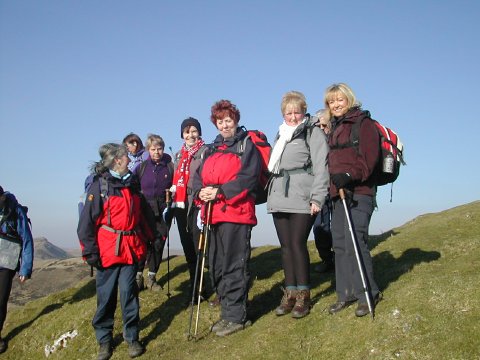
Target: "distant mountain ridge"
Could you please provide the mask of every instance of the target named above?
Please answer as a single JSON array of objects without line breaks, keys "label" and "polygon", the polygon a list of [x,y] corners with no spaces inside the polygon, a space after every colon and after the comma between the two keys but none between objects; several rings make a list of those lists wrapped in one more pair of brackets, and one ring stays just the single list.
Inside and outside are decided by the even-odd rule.
[{"label": "distant mountain ridge", "polygon": [[42,260],[65,259],[73,257],[71,254],[51,243],[44,237],[33,238],[34,242],[34,255],[35,259]]}]

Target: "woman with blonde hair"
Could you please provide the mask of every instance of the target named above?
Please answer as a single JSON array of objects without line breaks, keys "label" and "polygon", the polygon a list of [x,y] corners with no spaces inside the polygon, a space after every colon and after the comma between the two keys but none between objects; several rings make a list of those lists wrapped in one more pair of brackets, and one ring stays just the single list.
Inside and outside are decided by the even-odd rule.
[{"label": "woman with blonde hair", "polygon": [[313,224],[314,218],[323,206],[328,189],[328,169],[326,160],[328,152],[328,145],[323,131],[312,123],[310,118],[306,116],[307,106],[304,95],[296,91],[292,91],[285,94],[282,100],[281,109],[283,120],[273,146],[271,157],[268,166],[272,176],[268,191],[267,210],[272,216],[281,247],[282,263],[285,276],[285,290],[279,306],[275,310],[276,315],[280,316],[290,313],[295,318],[302,318],[310,313],[310,278],[309,269],[310,261],[307,246],[307,239]]},{"label": "woman with blonde hair", "polygon": [[[324,102],[331,115],[332,128],[329,138],[330,153],[328,158],[331,181],[330,191],[333,207],[331,228],[335,260],[336,286],[337,301],[328,308],[331,314],[337,313],[357,301],[358,305],[355,313],[357,317],[365,316],[370,312],[359,270],[346,214],[339,195],[339,190],[343,189],[346,194],[353,229],[358,244],[359,254],[363,261],[367,283],[370,290],[374,306],[382,298],[373,276],[372,258],[367,245],[369,224],[374,207],[376,191],[375,178],[375,170],[380,156],[378,131],[370,117],[370,113],[362,109],[351,88],[344,83],[330,85],[325,91]],[[351,133],[354,126],[359,123],[359,143],[356,147],[351,141]]]}]

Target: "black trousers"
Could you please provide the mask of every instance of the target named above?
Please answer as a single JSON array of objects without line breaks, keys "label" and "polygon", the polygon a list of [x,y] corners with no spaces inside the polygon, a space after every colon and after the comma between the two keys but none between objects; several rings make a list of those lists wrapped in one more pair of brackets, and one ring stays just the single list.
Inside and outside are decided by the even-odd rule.
[{"label": "black trousers", "polygon": [[12,282],[16,272],[13,270],[1,268],[0,271],[0,335],[6,318],[7,312],[7,306],[11,291],[12,287]]},{"label": "black trousers", "polygon": [[180,239],[190,274],[190,282],[192,286],[194,280],[197,260],[198,244],[200,233],[200,229],[197,228],[196,219],[198,213],[198,209],[194,209],[190,215],[187,214],[187,209],[177,208],[173,208],[173,216],[177,223]]},{"label": "black trousers", "polygon": [[334,253],[332,249],[332,238],[330,225],[331,221],[330,217],[331,211],[331,206],[329,198],[327,198],[322,208],[320,213],[318,213],[315,219],[312,230],[314,235],[315,245],[322,261],[330,263],[334,262]]},{"label": "black trousers", "polygon": [[[365,295],[350,231],[343,203],[339,198],[333,200],[332,227],[333,245],[335,256],[336,290],[338,301],[348,301],[358,299],[362,304],[366,302]],[[374,200],[372,196],[362,195],[353,195],[353,199],[347,201],[351,217],[351,222],[356,239],[366,279],[370,288],[372,297],[375,298],[379,291],[378,287],[374,279],[373,272],[372,258],[367,244],[369,224],[374,207]]]},{"label": "black trousers", "polygon": [[239,323],[244,323],[247,317],[246,310],[246,305],[250,283],[250,277],[249,264],[251,253],[251,247],[250,243],[252,226],[247,224],[225,223],[221,223],[213,225],[209,237],[209,253],[210,275],[212,279],[212,283],[217,292],[221,302],[221,318],[224,320]]},{"label": "black trousers", "polygon": [[162,259],[164,250],[167,240],[168,233],[170,224],[168,224],[163,220],[162,215],[155,217],[155,223],[158,236],[155,239],[153,244],[147,248],[147,252],[146,259],[138,264],[138,271],[142,273],[147,263],[149,273],[150,272],[157,273],[159,269]]},{"label": "black trousers", "polygon": [[307,246],[308,236],[312,227],[314,219],[310,214],[286,213],[279,213],[272,213],[274,223],[281,247],[282,263],[285,276],[285,286],[310,286],[310,276],[309,269],[310,261]]}]

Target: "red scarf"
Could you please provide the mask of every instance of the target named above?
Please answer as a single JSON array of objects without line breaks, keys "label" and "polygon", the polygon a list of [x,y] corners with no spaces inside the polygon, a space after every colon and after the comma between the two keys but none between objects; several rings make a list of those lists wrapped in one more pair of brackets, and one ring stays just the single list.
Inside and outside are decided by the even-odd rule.
[{"label": "red scarf", "polygon": [[197,152],[204,144],[204,140],[199,140],[196,144],[189,148],[186,147],[186,144],[183,145],[181,151],[181,157],[178,164],[176,171],[173,178],[173,185],[176,187],[175,192],[173,195],[173,207],[185,208],[185,204],[187,199],[187,186],[189,181],[190,171],[190,164],[193,157]]}]

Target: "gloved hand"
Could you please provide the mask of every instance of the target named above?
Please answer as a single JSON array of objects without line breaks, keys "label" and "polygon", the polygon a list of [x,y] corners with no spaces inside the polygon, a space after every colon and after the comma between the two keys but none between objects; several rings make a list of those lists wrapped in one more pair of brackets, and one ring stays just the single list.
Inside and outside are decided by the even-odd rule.
[{"label": "gloved hand", "polygon": [[98,269],[102,269],[102,265],[101,260],[99,254],[95,253],[91,253],[86,256],[86,260],[87,264],[94,267]]},{"label": "gloved hand", "polygon": [[198,213],[196,221],[198,229],[203,230],[203,228],[204,224],[203,224],[201,215],[201,211],[198,211]]},{"label": "gloved hand", "polygon": [[350,174],[348,173],[339,173],[337,174],[332,174],[331,177],[332,181],[338,190],[339,189],[344,188],[352,182],[353,180]]},{"label": "gloved hand", "polygon": [[164,222],[167,222],[167,219],[169,219],[169,208],[168,206],[166,207],[165,208],[162,214],[162,219],[163,217]]}]

